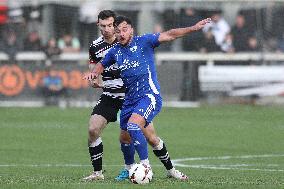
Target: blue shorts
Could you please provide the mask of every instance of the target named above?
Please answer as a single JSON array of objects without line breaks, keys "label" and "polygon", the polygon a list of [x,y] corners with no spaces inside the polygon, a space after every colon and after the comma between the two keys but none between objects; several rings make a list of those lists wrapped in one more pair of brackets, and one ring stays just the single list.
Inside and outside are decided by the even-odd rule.
[{"label": "blue shorts", "polygon": [[121,129],[126,131],[127,129],[127,124],[129,119],[133,113],[135,113],[141,115],[146,120],[146,124],[145,127],[150,123],[151,123],[155,116],[161,111],[162,105],[162,99],[160,95],[150,94],[146,94],[145,96],[136,100],[125,100],[124,104],[123,104],[120,116],[120,125]]}]

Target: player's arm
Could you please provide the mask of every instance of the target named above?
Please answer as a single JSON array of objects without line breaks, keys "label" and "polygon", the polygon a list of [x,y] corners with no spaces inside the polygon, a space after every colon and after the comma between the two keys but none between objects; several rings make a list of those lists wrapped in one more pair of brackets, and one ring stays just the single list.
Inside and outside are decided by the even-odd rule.
[{"label": "player's arm", "polygon": [[[96,56],[96,54],[98,50],[95,45],[92,44],[89,49],[89,71],[90,71],[88,75],[94,71],[96,67],[96,66],[101,60],[101,58]],[[90,79],[90,78],[88,79],[84,77],[88,77],[86,74],[83,78],[89,80],[91,86],[95,88],[101,88],[103,87],[101,83],[102,83],[100,79],[99,75],[94,79]],[[89,77],[95,77],[90,75]]]},{"label": "player's arm", "polygon": [[115,63],[114,53],[113,55],[112,50],[112,48],[101,61],[96,64],[95,65],[94,71],[93,69],[90,73],[89,73],[84,76],[83,79],[91,81],[98,78],[98,76],[102,74],[104,70],[105,67],[108,67]]},{"label": "player's arm", "polygon": [[90,72],[86,74],[83,78],[83,79],[91,81],[93,81],[99,77],[99,74],[100,76],[103,72],[104,68],[102,64],[102,62],[101,64],[100,62],[96,64],[94,69]]},{"label": "player's arm", "polygon": [[185,35],[195,31],[197,31],[201,29],[208,23],[210,23],[211,19],[212,18],[209,18],[202,20],[197,23],[194,25],[189,27],[181,28],[177,28],[166,31],[161,33],[158,39],[158,40],[160,43],[165,42],[172,41],[178,38],[185,36]]},{"label": "player's arm", "polygon": [[[95,79],[90,81],[91,86],[94,88],[103,88],[101,75],[100,75]],[[90,72],[94,71],[95,67],[96,64],[89,64],[89,68]]]}]

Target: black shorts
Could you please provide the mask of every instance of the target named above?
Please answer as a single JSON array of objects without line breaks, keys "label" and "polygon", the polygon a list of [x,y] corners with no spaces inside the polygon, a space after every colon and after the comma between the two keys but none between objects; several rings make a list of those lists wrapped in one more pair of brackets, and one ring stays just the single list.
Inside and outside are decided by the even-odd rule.
[{"label": "black shorts", "polygon": [[118,112],[121,108],[124,100],[116,98],[113,98],[109,96],[105,95],[101,95],[99,100],[98,101],[91,114],[92,115],[96,114],[99,115],[103,116],[108,122],[115,122],[117,119],[117,114]]}]

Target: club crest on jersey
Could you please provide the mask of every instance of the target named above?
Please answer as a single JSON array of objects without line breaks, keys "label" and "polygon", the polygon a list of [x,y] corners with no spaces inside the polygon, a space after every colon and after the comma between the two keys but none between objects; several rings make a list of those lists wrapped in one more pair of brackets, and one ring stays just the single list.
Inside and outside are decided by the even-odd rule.
[{"label": "club crest on jersey", "polygon": [[135,52],[137,50],[137,46],[134,46],[130,48],[131,53],[132,52]]}]

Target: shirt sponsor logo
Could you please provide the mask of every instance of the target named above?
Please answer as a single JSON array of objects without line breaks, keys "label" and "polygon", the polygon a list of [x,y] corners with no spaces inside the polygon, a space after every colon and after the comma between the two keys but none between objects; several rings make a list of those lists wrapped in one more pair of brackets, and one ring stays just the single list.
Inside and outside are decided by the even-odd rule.
[{"label": "shirt sponsor logo", "polygon": [[131,61],[131,63],[128,59],[124,59],[123,63],[120,67],[119,65],[119,68],[121,71],[126,70],[132,68],[139,67],[140,63],[137,61]]}]

